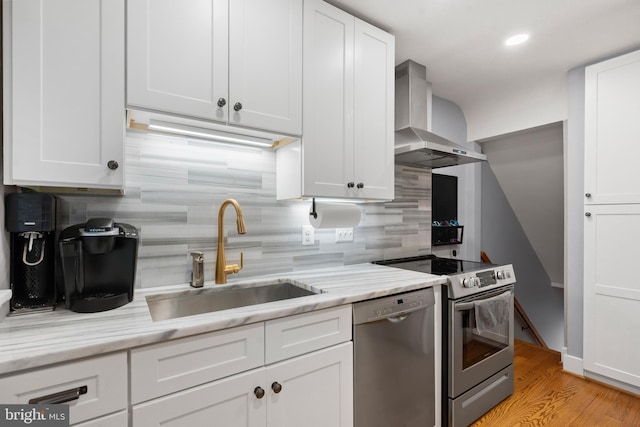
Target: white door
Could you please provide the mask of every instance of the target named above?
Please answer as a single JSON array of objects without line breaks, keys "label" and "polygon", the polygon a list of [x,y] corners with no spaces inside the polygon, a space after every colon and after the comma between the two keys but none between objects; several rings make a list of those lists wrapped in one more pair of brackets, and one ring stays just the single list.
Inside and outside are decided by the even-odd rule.
[{"label": "white door", "polygon": [[194,117],[225,121],[228,117],[228,0],[127,0],[127,105],[139,107]]},{"label": "white door", "polygon": [[266,427],[266,417],[267,393],[259,399],[255,392],[256,387],[260,387],[265,391],[265,368],[260,368],[246,373],[235,375],[219,381],[196,387],[147,402],[133,407],[132,425],[136,427],[153,427],[157,426],[170,427],[199,426],[250,427]]},{"label": "white door", "polygon": [[584,369],[620,381],[640,387],[640,323],[640,282],[638,278],[638,256],[637,243],[640,239],[640,205],[592,205],[585,207],[585,220],[584,251],[585,280],[584,301]]},{"label": "white door", "polygon": [[233,124],[299,135],[302,131],[302,0],[233,0],[230,4],[229,23],[230,27],[229,102],[229,122]]},{"label": "white door", "polygon": [[101,1],[97,0],[21,0],[12,2],[11,62],[12,86],[12,130],[4,142],[12,146],[12,183],[26,185],[75,186],[101,188],[119,188],[123,187],[124,93],[124,81],[125,15],[124,0]]},{"label": "white door", "polygon": [[632,53],[593,65],[586,68],[585,121],[585,199],[586,203],[640,203],[640,169],[637,165],[637,159],[640,155],[640,50]]},{"label": "white door", "polygon": [[358,192],[358,197],[391,200],[394,196],[394,131],[395,45],[394,36],[356,18],[355,23],[355,67],[354,144],[354,160],[355,164],[354,175]]},{"label": "white door", "polygon": [[[348,342],[276,364],[267,367],[268,404],[267,423],[268,427],[348,427],[353,425],[353,364],[352,343]],[[276,392],[280,386],[280,392]]]},{"label": "white door", "polygon": [[354,183],[353,168],[353,54],[354,17],[320,0],[310,0],[304,2],[304,75],[303,92],[304,106],[303,129],[303,184],[302,195],[333,197],[355,197],[355,188],[348,188],[348,183]]}]

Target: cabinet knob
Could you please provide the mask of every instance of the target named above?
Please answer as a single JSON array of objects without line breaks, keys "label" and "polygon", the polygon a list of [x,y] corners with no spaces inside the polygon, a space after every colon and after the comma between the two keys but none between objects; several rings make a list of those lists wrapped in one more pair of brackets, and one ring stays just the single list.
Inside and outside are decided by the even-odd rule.
[{"label": "cabinet knob", "polygon": [[281,384],[277,382],[273,382],[271,386],[272,389],[275,394],[280,393],[282,389],[282,385]]},{"label": "cabinet knob", "polygon": [[111,161],[108,161],[107,166],[110,170],[114,170],[118,169],[119,165],[117,161],[113,160],[109,160]]},{"label": "cabinet knob", "polygon": [[358,183],[357,186],[358,189],[360,189],[364,188],[364,183]]},{"label": "cabinet knob", "polygon": [[243,106],[240,102],[236,102],[233,108],[234,108],[235,111],[240,111],[243,107]]},{"label": "cabinet knob", "polygon": [[348,184],[347,182],[347,187],[350,188],[354,188],[355,184],[354,182],[349,182]]},{"label": "cabinet knob", "polygon": [[218,107],[224,107],[226,104],[226,100],[223,98],[219,98],[217,102]]},{"label": "cabinet knob", "polygon": [[265,390],[258,386],[254,390],[254,395],[259,399],[263,398],[265,394]]},{"label": "cabinet knob", "polygon": [[591,215],[591,213],[590,212],[586,212],[585,215],[586,217],[590,217]]},{"label": "cabinet knob", "polygon": [[591,193],[586,193],[585,196],[587,198],[591,198]]}]

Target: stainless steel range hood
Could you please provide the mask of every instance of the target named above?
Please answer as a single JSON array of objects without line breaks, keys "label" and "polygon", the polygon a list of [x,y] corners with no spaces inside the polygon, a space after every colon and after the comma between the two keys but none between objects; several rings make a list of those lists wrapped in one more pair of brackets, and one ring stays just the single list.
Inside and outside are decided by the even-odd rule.
[{"label": "stainless steel range hood", "polygon": [[395,163],[418,167],[434,168],[458,165],[486,160],[486,155],[471,151],[451,141],[430,132],[431,98],[431,87],[426,78],[426,68],[409,59],[395,68]]}]

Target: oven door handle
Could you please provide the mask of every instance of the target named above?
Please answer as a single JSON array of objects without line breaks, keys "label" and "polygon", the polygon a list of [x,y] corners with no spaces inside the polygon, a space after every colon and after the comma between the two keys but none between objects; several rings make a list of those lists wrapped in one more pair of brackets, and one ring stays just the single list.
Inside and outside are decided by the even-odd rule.
[{"label": "oven door handle", "polygon": [[493,294],[485,298],[477,299],[472,302],[458,303],[454,304],[454,309],[457,311],[464,311],[472,309],[475,305],[474,304],[475,301],[480,301],[499,296],[503,295],[507,293],[513,293],[511,292],[513,291],[509,290],[504,292],[496,294]]}]

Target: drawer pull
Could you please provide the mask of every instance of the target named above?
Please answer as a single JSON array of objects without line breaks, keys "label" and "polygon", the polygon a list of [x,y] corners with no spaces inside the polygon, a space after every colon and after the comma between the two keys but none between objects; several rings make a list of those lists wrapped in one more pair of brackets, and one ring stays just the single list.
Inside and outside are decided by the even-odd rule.
[{"label": "drawer pull", "polygon": [[60,404],[71,401],[79,399],[80,395],[86,394],[88,390],[88,386],[82,386],[72,389],[63,391],[40,397],[33,398],[29,400],[28,404]]}]

